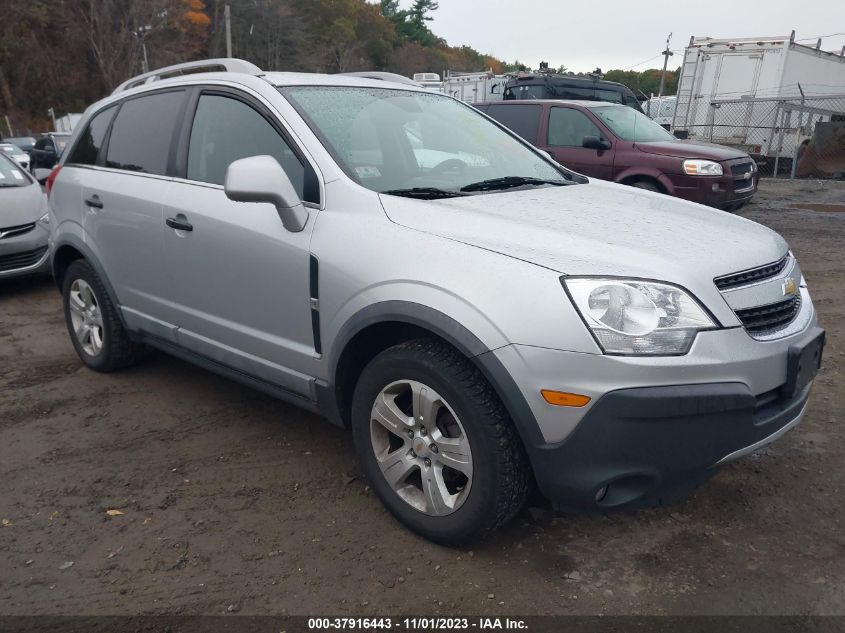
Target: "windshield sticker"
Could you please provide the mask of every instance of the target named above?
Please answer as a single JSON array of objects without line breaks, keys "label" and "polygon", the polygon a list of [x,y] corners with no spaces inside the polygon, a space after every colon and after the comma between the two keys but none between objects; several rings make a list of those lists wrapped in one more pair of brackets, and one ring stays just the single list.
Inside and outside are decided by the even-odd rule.
[{"label": "windshield sticker", "polygon": [[377,178],[382,176],[378,167],[374,166],[364,165],[366,166],[357,166],[354,168],[359,178],[365,179],[366,178]]}]

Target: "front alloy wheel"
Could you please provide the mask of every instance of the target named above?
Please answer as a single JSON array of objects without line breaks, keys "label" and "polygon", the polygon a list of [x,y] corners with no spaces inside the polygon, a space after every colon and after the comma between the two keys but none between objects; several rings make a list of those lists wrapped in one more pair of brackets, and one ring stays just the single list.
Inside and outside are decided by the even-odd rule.
[{"label": "front alloy wheel", "polygon": [[423,383],[412,380],[400,380],[390,384],[378,394],[371,412],[370,430],[372,446],[379,468],[385,479],[398,496],[413,508],[430,516],[441,516],[451,514],[463,504],[470,492],[473,472],[472,453],[464,428],[454,411],[438,392]]},{"label": "front alloy wheel", "polygon": [[379,353],[362,369],[353,394],[351,421],[357,453],[374,490],[386,507],[398,520],[417,533],[437,543],[456,545],[479,539],[512,518],[525,502],[530,481],[530,471],[520,439],[507,412],[491,386],[472,362],[453,347],[437,339],[421,338],[400,343]]}]

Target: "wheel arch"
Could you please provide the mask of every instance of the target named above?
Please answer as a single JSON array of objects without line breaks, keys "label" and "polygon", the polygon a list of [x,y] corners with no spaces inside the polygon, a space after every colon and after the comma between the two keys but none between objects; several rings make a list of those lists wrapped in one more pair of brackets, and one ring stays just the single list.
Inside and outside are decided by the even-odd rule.
[{"label": "wheel arch", "polygon": [[616,181],[620,184],[631,185],[637,182],[650,182],[659,187],[662,193],[673,195],[673,190],[672,183],[666,175],[660,172],[627,171],[620,174]]},{"label": "wheel arch", "polygon": [[329,358],[330,382],[322,388],[324,402],[332,420],[342,426],[349,427],[352,395],[358,376],[369,361],[382,351],[404,341],[422,337],[438,338],[459,351],[479,370],[495,391],[511,417],[526,447],[542,444],[542,437],[527,402],[503,364],[481,340],[463,325],[451,317],[427,305],[402,301],[387,301],[366,307],[355,314],[342,326],[332,346]]},{"label": "wheel arch", "polygon": [[104,285],[111,301],[117,308],[117,312],[123,326],[129,331],[123,316],[119,301],[101,263],[83,240],[69,232],[54,244],[51,265],[54,279],[60,292],[62,291],[66,271],[73,262],[82,259],[92,267]]}]

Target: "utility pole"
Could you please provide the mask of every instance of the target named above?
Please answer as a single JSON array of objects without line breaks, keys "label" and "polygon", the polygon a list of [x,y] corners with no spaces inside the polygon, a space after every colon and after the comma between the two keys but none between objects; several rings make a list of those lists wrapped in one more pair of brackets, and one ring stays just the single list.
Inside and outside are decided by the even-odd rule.
[{"label": "utility pole", "polygon": [[668,61],[669,57],[673,55],[673,53],[669,48],[669,44],[673,33],[670,33],[667,38],[666,43],[666,47],[662,54],[664,57],[664,61],[658,93],[658,97],[662,96],[665,84],[665,78]]},{"label": "utility pole", "polygon": [[148,34],[152,29],[152,25],[147,25],[140,27],[134,31],[135,36],[140,40],[142,51],[142,73],[149,73],[149,64],[145,40]]},{"label": "utility pole", "polygon": [[231,14],[230,7],[227,3],[224,8],[225,33],[226,39],[226,56],[231,59],[232,56],[232,49],[231,26]]}]

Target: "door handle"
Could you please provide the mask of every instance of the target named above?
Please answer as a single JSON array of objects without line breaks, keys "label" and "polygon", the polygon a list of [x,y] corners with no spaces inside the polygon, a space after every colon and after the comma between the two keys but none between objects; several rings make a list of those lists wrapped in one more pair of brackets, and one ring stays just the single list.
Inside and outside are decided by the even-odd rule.
[{"label": "door handle", "polygon": [[104,205],[103,204],[98,195],[94,194],[94,195],[90,197],[85,199],[85,204],[89,207],[98,209],[102,209]]},{"label": "door handle", "polygon": [[192,231],[193,227],[191,223],[185,218],[181,214],[175,218],[166,218],[166,225],[172,228],[177,230],[188,231]]}]

